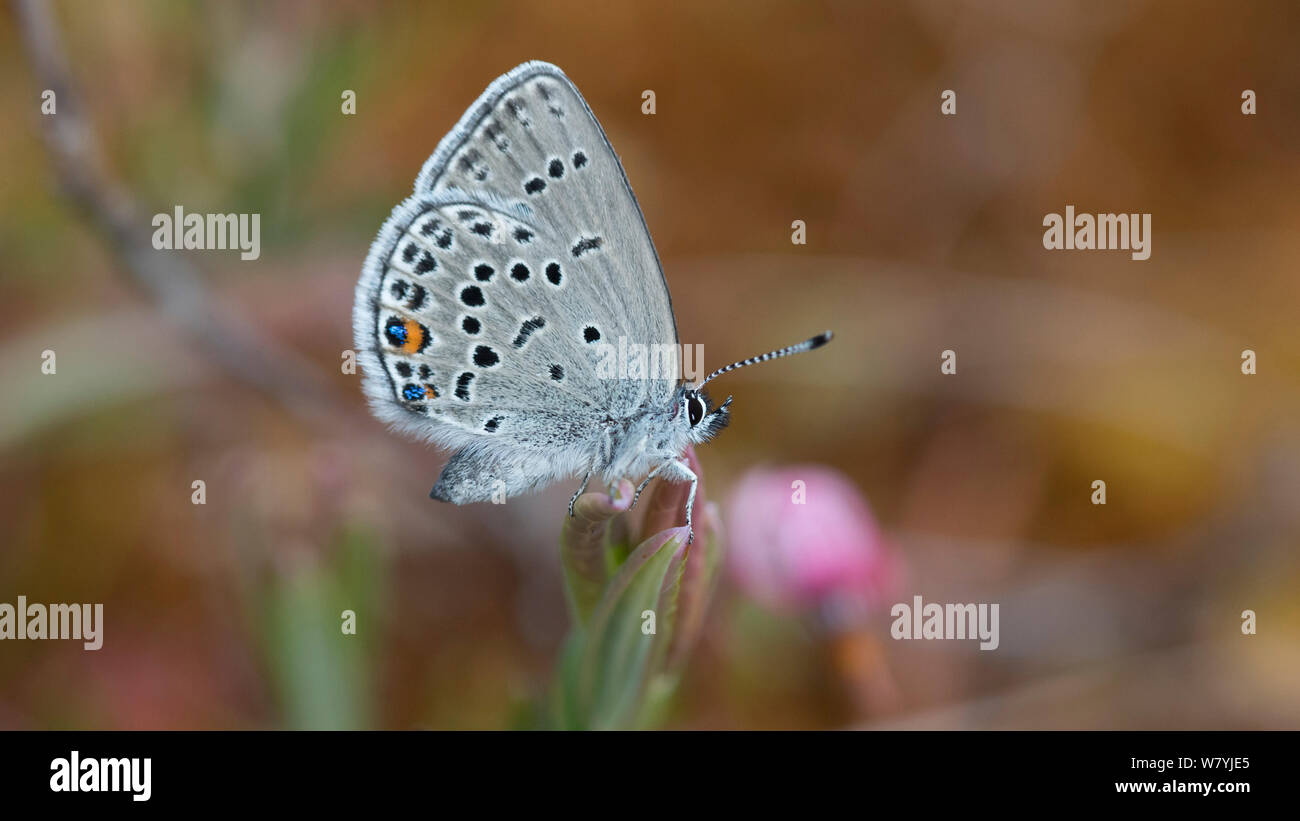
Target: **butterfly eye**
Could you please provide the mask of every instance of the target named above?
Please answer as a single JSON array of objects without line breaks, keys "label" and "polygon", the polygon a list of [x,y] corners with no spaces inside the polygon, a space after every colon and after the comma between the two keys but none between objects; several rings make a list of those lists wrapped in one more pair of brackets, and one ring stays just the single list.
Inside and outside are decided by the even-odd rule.
[{"label": "butterfly eye", "polygon": [[706,409],[704,401],[697,395],[691,395],[688,400],[688,418],[690,426],[694,427],[699,424],[705,414]]}]

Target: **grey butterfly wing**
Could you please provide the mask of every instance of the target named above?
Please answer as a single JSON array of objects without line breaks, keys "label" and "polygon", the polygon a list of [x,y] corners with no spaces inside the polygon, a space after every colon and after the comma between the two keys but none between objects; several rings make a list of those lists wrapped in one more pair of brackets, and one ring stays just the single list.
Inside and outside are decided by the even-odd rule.
[{"label": "grey butterfly wing", "polygon": [[553,477],[571,475],[584,465],[589,441],[598,436],[604,412],[582,384],[583,358],[591,353],[579,330],[567,336],[556,300],[570,288],[569,273],[550,255],[532,250],[549,246],[539,227],[525,221],[522,209],[497,202],[486,202],[460,192],[414,195],[395,210],[372,247],[356,296],[354,329],[368,396],[377,415],[401,429],[453,448],[473,447],[476,453],[500,453],[502,459],[523,458],[516,452],[552,455]]},{"label": "grey butterfly wing", "polygon": [[401,429],[462,450],[443,475],[441,497],[482,496],[482,490],[458,492],[450,479],[469,475],[468,462],[506,482],[508,495],[590,467],[600,447],[604,424],[671,397],[677,379],[599,379],[601,343],[677,344],[671,305],[655,251],[618,159],[579,93],[555,66],[529,62],[496,81],[441,143],[417,179],[416,195],[397,207],[373,245],[357,287],[354,328],[367,391],[377,415]]},{"label": "grey butterfly wing", "polygon": [[[600,319],[601,339],[615,345],[621,337],[629,344],[676,346],[678,340],[668,288],[644,218],[615,151],[584,99],[560,69],[547,63],[529,61],[495,81],[428,160],[416,182],[416,192],[444,193],[466,191],[523,211],[546,237],[548,249],[558,244],[562,265],[573,270],[572,291],[556,303],[557,310],[568,310],[570,325]],[[676,378],[640,380],[637,386],[607,384],[611,412],[621,418],[647,399],[666,400],[676,386]],[[585,317],[579,308],[591,309]]]},{"label": "grey butterfly wing", "polygon": [[481,447],[470,445],[457,451],[448,462],[430,494],[432,498],[457,504],[487,501],[496,501],[535,489],[558,478],[554,461],[547,455],[530,453],[524,450]]}]

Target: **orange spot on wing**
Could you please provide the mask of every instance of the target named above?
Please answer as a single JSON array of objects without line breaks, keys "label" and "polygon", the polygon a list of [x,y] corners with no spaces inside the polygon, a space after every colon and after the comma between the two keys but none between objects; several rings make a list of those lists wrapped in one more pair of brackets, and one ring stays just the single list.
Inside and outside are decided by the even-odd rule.
[{"label": "orange spot on wing", "polygon": [[424,344],[425,337],[425,333],[422,327],[417,322],[407,319],[404,323],[404,327],[406,331],[406,342],[400,347],[401,352],[408,354],[414,354],[420,351]]}]

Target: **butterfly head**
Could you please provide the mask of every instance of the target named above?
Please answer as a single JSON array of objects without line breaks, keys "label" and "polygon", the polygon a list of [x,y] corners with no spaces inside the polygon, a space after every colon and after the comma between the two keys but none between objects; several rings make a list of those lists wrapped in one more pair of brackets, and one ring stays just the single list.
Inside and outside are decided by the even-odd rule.
[{"label": "butterfly head", "polygon": [[683,387],[679,403],[678,412],[687,423],[687,435],[691,442],[697,444],[710,440],[729,423],[728,407],[732,401],[731,395],[719,406],[713,407],[706,392],[692,387]]}]

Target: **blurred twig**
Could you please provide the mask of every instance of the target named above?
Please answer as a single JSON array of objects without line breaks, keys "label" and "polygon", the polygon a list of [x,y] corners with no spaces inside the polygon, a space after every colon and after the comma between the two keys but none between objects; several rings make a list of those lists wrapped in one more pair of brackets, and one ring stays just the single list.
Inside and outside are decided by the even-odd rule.
[{"label": "blurred twig", "polygon": [[[384,475],[397,486],[408,488],[433,478],[421,475],[422,464],[410,457],[411,447],[401,439],[388,435],[378,423],[328,389],[324,373],[310,362],[262,334],[247,318],[219,306],[204,284],[197,268],[183,254],[153,249],[146,214],[128,189],[106,173],[96,134],[82,107],[49,4],[40,0],[13,0],[22,40],[38,88],[55,90],[58,114],[41,117],[51,165],[61,190],[105,235],[126,276],[149,296],[161,315],[194,342],[195,349],[243,384],[253,387],[320,432],[345,437],[371,464],[369,475],[375,475],[381,462]],[[424,518],[431,505],[422,492],[393,496],[388,514],[418,524],[423,537],[427,537],[428,519]],[[532,507],[513,504],[506,516],[496,507],[485,521],[515,535]],[[445,535],[437,544],[460,544],[471,538],[459,531],[464,525],[453,520],[442,524]],[[524,557],[512,553],[526,569],[533,569]],[[400,504],[407,507],[405,516],[396,510]]]},{"label": "blurred twig", "polygon": [[354,415],[327,390],[317,369],[298,355],[267,338],[242,316],[218,306],[205,287],[198,269],[181,254],[153,249],[144,213],[128,189],[113,180],[105,170],[96,134],[81,104],[49,4],[40,0],[13,0],[21,35],[38,87],[56,92],[57,114],[42,117],[44,136],[52,167],[63,194],[101,230],[130,280],[151,298],[165,318],[230,375],[274,399],[291,412],[309,422],[320,423],[332,415]]}]

